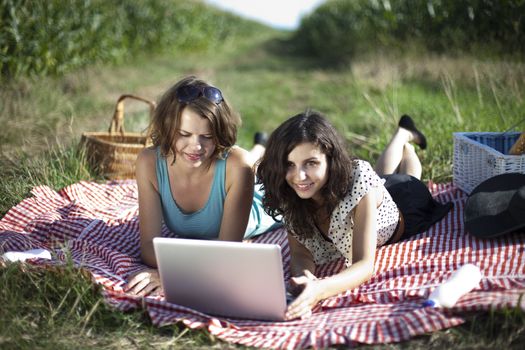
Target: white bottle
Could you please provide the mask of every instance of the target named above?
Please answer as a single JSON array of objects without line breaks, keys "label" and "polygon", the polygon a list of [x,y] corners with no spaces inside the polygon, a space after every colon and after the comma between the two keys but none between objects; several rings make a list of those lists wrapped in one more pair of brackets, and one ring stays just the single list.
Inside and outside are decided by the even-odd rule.
[{"label": "white bottle", "polygon": [[440,307],[444,307],[449,308],[455,305],[455,304],[460,297],[466,294],[479,285],[482,275],[480,270],[476,265],[470,264],[465,264],[452,274],[450,278],[434,289],[427,300],[423,304],[423,306]]}]

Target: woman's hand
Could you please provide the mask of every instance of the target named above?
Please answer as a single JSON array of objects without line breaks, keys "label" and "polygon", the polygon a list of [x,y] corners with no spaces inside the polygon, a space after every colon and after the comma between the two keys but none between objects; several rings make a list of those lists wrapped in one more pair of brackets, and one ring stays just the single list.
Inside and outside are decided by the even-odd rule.
[{"label": "woman's hand", "polygon": [[160,277],[157,269],[148,268],[138,272],[131,276],[131,277],[126,288],[126,292],[135,295],[139,296],[156,295],[160,293],[162,289],[161,288]]},{"label": "woman's hand", "polygon": [[284,318],[288,320],[301,317],[308,317],[312,315],[312,310],[319,301],[322,300],[322,286],[319,280],[308,270],[304,270],[304,276],[292,277],[291,281],[292,283],[292,290],[296,290],[302,288],[302,292],[288,307]]}]

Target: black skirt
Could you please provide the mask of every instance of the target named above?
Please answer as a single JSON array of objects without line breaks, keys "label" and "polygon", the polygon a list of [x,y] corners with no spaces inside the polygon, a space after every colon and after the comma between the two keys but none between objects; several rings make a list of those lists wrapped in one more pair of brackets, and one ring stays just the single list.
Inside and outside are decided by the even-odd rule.
[{"label": "black skirt", "polygon": [[443,204],[434,200],[426,185],[416,178],[405,174],[393,174],[382,176],[386,181],[384,185],[392,197],[404,217],[405,225],[405,229],[401,239],[406,239],[413,235],[426,231],[435,223],[443,218],[453,206],[451,202]]}]

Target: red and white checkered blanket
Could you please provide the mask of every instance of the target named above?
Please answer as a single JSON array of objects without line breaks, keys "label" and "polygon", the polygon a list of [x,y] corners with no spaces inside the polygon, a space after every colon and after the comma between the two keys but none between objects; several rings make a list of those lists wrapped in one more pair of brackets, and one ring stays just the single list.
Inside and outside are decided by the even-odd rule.
[{"label": "red and white checkered blanket", "polygon": [[[128,274],[142,268],[139,257],[139,247],[137,189],[134,181],[120,181],[103,184],[81,182],[67,187],[57,192],[45,186],[34,187],[32,196],[11,209],[0,221],[0,253],[42,248],[52,251],[57,255],[53,261],[35,260],[33,264],[56,264],[65,261],[67,252],[75,262],[91,271],[97,283],[102,284],[105,300],[119,310],[128,310],[144,307],[156,326],[181,322],[192,329],[207,328],[210,333],[225,341],[257,347],[290,349],[312,347],[322,348],[335,344],[367,343],[372,344],[404,341],[417,335],[457,325],[465,322],[460,315],[467,311],[479,311],[516,306],[525,290],[525,234],[513,234],[490,240],[480,240],[464,232],[462,217],[466,194],[449,184],[429,184],[433,194],[439,201],[453,201],[455,206],[448,216],[429,230],[406,241],[382,247],[377,252],[374,277],[360,287],[324,301],[319,309],[308,319],[283,322],[266,322],[219,318],[166,302],[160,297],[143,299],[122,293]],[[473,263],[479,266],[484,276],[478,288],[466,295],[451,309],[423,308],[420,304],[435,286],[450,276],[452,272],[465,263]],[[288,275],[289,251],[284,230],[280,229],[257,238],[255,242],[280,244],[282,248],[286,279]],[[317,274],[322,277],[335,273],[343,267],[342,260],[319,267]],[[525,309],[525,301],[519,306]]]}]

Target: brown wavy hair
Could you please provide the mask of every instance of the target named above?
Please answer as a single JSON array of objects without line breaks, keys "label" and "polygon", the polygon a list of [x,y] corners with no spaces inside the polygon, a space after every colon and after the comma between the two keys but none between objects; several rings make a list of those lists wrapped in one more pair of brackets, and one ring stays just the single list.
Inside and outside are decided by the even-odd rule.
[{"label": "brown wavy hair", "polygon": [[241,124],[241,120],[239,116],[229,105],[223,96],[223,101],[218,104],[208,100],[205,96],[201,96],[189,102],[179,102],[177,95],[177,91],[180,87],[190,85],[199,87],[212,86],[202,80],[198,79],[194,76],[189,76],[182,79],[166,91],[158,103],[156,108],[149,128],[149,132],[154,146],[160,147],[161,154],[165,157],[170,154],[176,157],[175,144],[179,136],[178,131],[180,129],[181,115],[184,108],[189,107],[201,116],[210,122],[213,140],[216,146],[215,151],[212,157],[216,158],[221,157],[236,143],[237,135],[237,131]]},{"label": "brown wavy hair", "polygon": [[300,235],[312,236],[313,215],[319,208],[312,199],[305,200],[300,198],[286,182],[288,155],[296,146],[302,143],[311,143],[317,145],[326,156],[328,169],[328,180],[321,190],[321,194],[327,213],[331,213],[351,188],[352,180],[352,157],[348,154],[346,142],[329,122],[324,115],[315,111],[307,110],[305,112],[289,118],[272,133],[268,140],[265,153],[257,168],[258,183],[262,184],[264,192],[263,203],[266,212],[275,219],[281,216],[287,228]]}]

